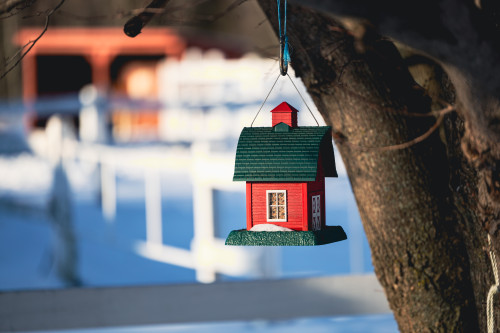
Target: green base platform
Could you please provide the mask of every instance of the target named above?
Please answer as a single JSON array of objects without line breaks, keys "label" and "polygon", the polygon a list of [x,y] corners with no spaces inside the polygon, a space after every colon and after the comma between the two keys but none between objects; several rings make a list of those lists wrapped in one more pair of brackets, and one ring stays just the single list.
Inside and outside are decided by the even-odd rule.
[{"label": "green base platform", "polygon": [[225,243],[226,245],[249,246],[309,246],[322,245],[340,241],[347,239],[345,232],[341,226],[328,226],[324,229],[316,231],[275,231],[271,232],[267,231],[248,231],[245,229],[231,231],[227,238]]}]

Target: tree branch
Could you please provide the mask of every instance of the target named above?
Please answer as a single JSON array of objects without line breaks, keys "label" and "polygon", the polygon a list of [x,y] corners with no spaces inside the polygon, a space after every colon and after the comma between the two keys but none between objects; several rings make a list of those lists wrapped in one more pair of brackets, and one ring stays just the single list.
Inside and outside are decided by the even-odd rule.
[{"label": "tree branch", "polygon": [[[341,133],[333,133],[334,139],[335,137],[337,143],[349,145],[349,147],[360,151],[378,151],[376,152],[389,151],[400,150],[409,148],[418,143],[422,142],[428,138],[441,124],[446,114],[455,111],[455,107],[449,104],[447,107],[441,110],[425,114],[423,115],[427,116],[433,114],[437,114],[439,115],[434,125],[429,128],[426,132],[419,136],[409,141],[400,144],[378,147],[368,147],[357,145],[348,141]],[[415,114],[421,116],[423,114]]]},{"label": "tree branch", "polygon": [[36,44],[40,40],[47,30],[49,25],[51,16],[64,4],[65,0],[60,0],[60,2],[53,8],[46,13],[45,22],[44,26],[41,32],[38,37],[22,46],[21,50],[20,55],[13,65],[8,66],[6,70],[0,75],[0,80],[4,78],[7,74],[13,70],[31,50]]},{"label": "tree branch", "polygon": [[[59,15],[64,15],[76,20],[93,22],[98,21],[105,21],[114,20],[126,18],[132,16],[138,16],[142,13],[155,15],[154,16],[163,14],[167,12],[165,8],[154,8],[136,8],[128,10],[122,10],[111,14],[107,14],[86,16],[80,15],[70,11],[60,10],[58,12]],[[168,11],[169,14],[174,14],[178,12],[182,12],[185,9],[200,5],[211,0],[197,0],[181,4],[169,6]],[[187,21],[177,17],[173,19],[177,23],[187,23]],[[169,17],[169,22],[173,20]]]},{"label": "tree branch", "polygon": [[32,5],[36,0],[2,0],[4,1],[0,1],[0,14],[4,14],[9,13],[13,10],[16,9],[23,9],[28,7]]},{"label": "tree branch", "polygon": [[[368,20],[384,35],[393,37],[408,45],[437,57],[444,52],[449,55],[451,50],[442,48],[455,45],[461,39],[474,37],[473,34],[479,30],[479,22],[473,14],[477,14],[478,10],[472,3],[459,0],[442,0],[438,1],[426,0],[415,2],[405,2],[390,0],[371,1],[367,0],[337,0],[333,1],[323,0],[294,0],[294,2],[342,17],[356,17]],[[469,32],[464,36],[463,31]]]},{"label": "tree branch", "polygon": [[[345,17],[360,17],[366,19],[382,34],[395,39],[436,61],[447,74],[456,91],[458,111],[465,121],[466,129],[464,138],[469,143],[463,147],[470,147],[469,152],[465,152],[468,157],[479,155],[485,152],[492,156],[491,162],[500,158],[500,81],[500,40],[498,36],[500,29],[500,4],[491,0],[484,0],[479,3],[465,0],[426,0],[415,2],[388,0],[373,1],[369,0],[292,0],[295,2],[327,12],[334,15]],[[488,164],[489,168],[495,167]]]},{"label": "tree branch", "polygon": [[135,37],[140,34],[144,26],[159,12],[164,12],[163,8],[167,5],[170,0],[153,0],[142,12],[127,21],[124,26],[124,33],[131,38]]}]

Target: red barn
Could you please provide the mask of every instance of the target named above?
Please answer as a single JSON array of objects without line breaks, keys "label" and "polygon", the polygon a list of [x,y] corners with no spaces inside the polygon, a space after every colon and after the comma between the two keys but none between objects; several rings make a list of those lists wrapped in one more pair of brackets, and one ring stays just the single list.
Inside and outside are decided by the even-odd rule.
[{"label": "red barn", "polygon": [[[235,164],[234,181],[246,181],[247,219],[247,231],[260,224],[272,224],[297,231],[319,231],[327,229],[325,222],[325,177],[337,177],[332,143],[331,128],[327,126],[317,126],[297,127],[297,110],[284,101],[272,111],[272,127],[245,127],[240,136],[237,148]],[[294,245],[317,245],[315,244],[290,244]],[[249,245],[270,245],[268,244],[245,244]]]}]

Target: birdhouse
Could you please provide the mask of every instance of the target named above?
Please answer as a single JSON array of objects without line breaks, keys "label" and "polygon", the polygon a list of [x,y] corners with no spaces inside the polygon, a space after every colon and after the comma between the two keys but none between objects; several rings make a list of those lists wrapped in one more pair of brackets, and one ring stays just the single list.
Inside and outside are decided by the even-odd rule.
[{"label": "birdhouse", "polygon": [[272,127],[245,127],[240,134],[236,155],[234,176],[233,181],[246,181],[246,229],[232,231],[226,241],[226,245],[320,245],[347,239],[341,226],[326,226],[325,209],[325,177],[337,177],[330,126],[297,126],[297,110],[284,101],[272,111]]}]

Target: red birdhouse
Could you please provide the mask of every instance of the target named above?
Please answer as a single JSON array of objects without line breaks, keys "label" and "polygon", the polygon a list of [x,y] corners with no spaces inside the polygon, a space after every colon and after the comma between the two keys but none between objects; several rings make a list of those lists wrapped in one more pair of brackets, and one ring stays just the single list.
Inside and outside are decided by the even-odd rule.
[{"label": "red birdhouse", "polygon": [[247,127],[243,129],[238,142],[233,181],[246,181],[246,194],[247,226],[246,230],[238,230],[231,232],[226,241],[226,245],[320,245],[346,239],[343,229],[339,226],[327,227],[325,221],[325,177],[337,177],[330,126],[297,127],[297,110],[284,101],[272,111],[272,127]]}]

